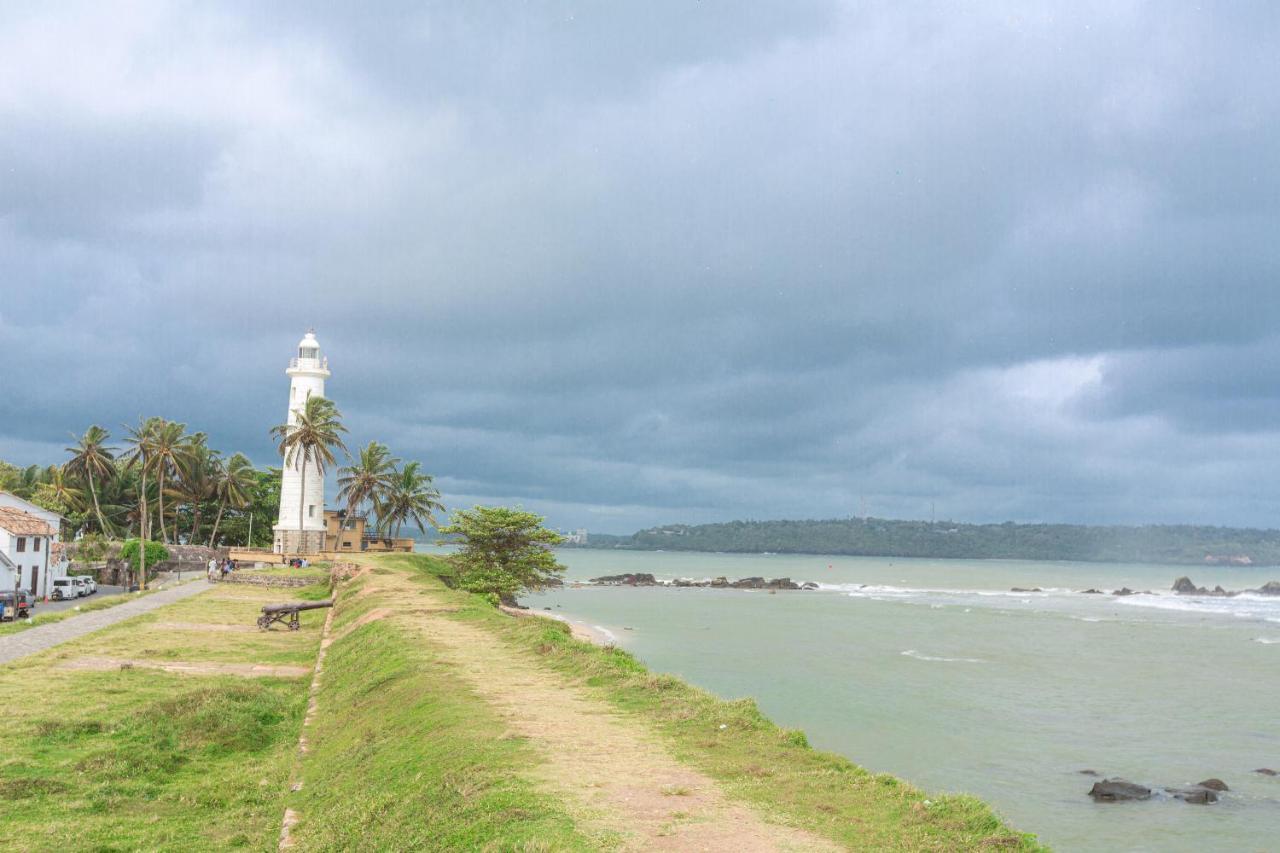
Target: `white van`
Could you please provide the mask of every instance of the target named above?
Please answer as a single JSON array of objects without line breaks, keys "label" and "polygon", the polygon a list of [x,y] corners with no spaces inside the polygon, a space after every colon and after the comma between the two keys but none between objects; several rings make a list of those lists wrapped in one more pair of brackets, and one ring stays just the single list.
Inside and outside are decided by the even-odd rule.
[{"label": "white van", "polygon": [[97,592],[96,581],[91,575],[83,575],[81,576],[77,576],[80,581],[85,584],[87,590],[87,594],[91,595]]},{"label": "white van", "polygon": [[70,578],[76,585],[78,592],[78,596],[83,597],[90,595],[90,588],[86,579],[82,576],[75,576]]},{"label": "white van", "polygon": [[76,579],[71,577],[54,578],[52,582],[51,597],[55,600],[67,600],[76,598],[80,596],[80,586],[76,583]]}]

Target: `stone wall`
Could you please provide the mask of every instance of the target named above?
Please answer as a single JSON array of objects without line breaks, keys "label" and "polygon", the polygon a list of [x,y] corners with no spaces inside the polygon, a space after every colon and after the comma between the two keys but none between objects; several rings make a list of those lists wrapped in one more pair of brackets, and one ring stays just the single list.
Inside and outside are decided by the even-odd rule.
[{"label": "stone wall", "polygon": [[279,588],[297,588],[309,586],[318,582],[314,577],[299,577],[256,574],[250,571],[236,571],[219,578],[217,582],[224,583],[244,584],[257,586]]}]

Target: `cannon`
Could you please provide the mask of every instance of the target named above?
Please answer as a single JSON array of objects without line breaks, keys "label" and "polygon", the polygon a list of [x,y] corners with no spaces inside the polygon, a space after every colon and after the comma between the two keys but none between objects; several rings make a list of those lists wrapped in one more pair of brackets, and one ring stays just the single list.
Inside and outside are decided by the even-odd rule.
[{"label": "cannon", "polygon": [[257,619],[257,624],[260,629],[265,630],[269,629],[271,625],[278,622],[287,624],[288,630],[295,631],[300,629],[299,613],[305,610],[320,609],[332,607],[334,603],[332,599],[320,601],[306,601],[264,605],[261,609],[263,615]]}]

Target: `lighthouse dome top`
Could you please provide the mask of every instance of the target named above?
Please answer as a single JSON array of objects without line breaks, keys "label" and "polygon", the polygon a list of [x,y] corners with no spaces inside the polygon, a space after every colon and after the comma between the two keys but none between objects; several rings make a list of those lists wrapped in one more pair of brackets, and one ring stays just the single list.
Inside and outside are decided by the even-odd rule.
[{"label": "lighthouse dome top", "polygon": [[322,356],[320,346],[313,330],[309,330],[298,344],[296,355],[291,359],[288,372],[292,375],[297,375],[303,373],[328,376],[328,367],[327,358]]},{"label": "lighthouse dome top", "polygon": [[319,344],[313,329],[308,331],[298,345],[299,353],[299,357],[309,357],[302,352],[305,350],[312,350],[311,358],[319,353]]}]

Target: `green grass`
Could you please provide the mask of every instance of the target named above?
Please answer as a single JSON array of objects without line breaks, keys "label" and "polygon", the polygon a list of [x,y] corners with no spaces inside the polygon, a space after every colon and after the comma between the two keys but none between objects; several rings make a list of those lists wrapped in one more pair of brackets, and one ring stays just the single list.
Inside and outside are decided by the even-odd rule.
[{"label": "green grass", "polygon": [[465,683],[438,660],[430,642],[389,618],[354,626],[360,616],[387,602],[384,594],[361,595],[364,579],[345,585],[332,629],[336,638],[327,653],[315,721],[309,728],[310,750],[301,767],[305,786],[289,800],[301,817],[292,834],[301,850],[590,850],[609,845],[607,840],[583,835],[557,799],[540,791],[527,773],[537,766],[537,758],[521,740],[507,737],[504,723]]},{"label": "green grass", "polygon": [[[873,774],[841,756],[811,749],[802,731],[780,728],[765,717],[751,699],[725,700],[670,676],[653,674],[628,653],[574,640],[565,624],[545,619],[510,619],[467,593],[451,592],[461,610],[456,617],[477,622],[503,638],[514,651],[531,654],[619,710],[646,720],[683,760],[721,782],[728,794],[758,807],[762,813],[825,836],[854,849],[899,850],[954,850],[984,848],[1043,850],[1033,836],[1009,829],[985,802],[963,795],[932,796],[888,774]],[[428,555],[397,555],[380,558],[381,565],[415,572],[427,583],[440,584],[436,577],[452,568]]]},{"label": "green grass", "polygon": [[277,591],[246,588],[219,588],[129,620],[0,668],[0,799],[11,807],[0,810],[0,847],[28,850],[267,850],[275,848],[310,679],[247,679],[218,674],[178,675],[141,667],[100,671],[68,669],[67,664],[84,657],[306,665],[314,661],[323,614],[305,614],[301,632],[209,631],[203,625],[252,626],[259,607]]}]

